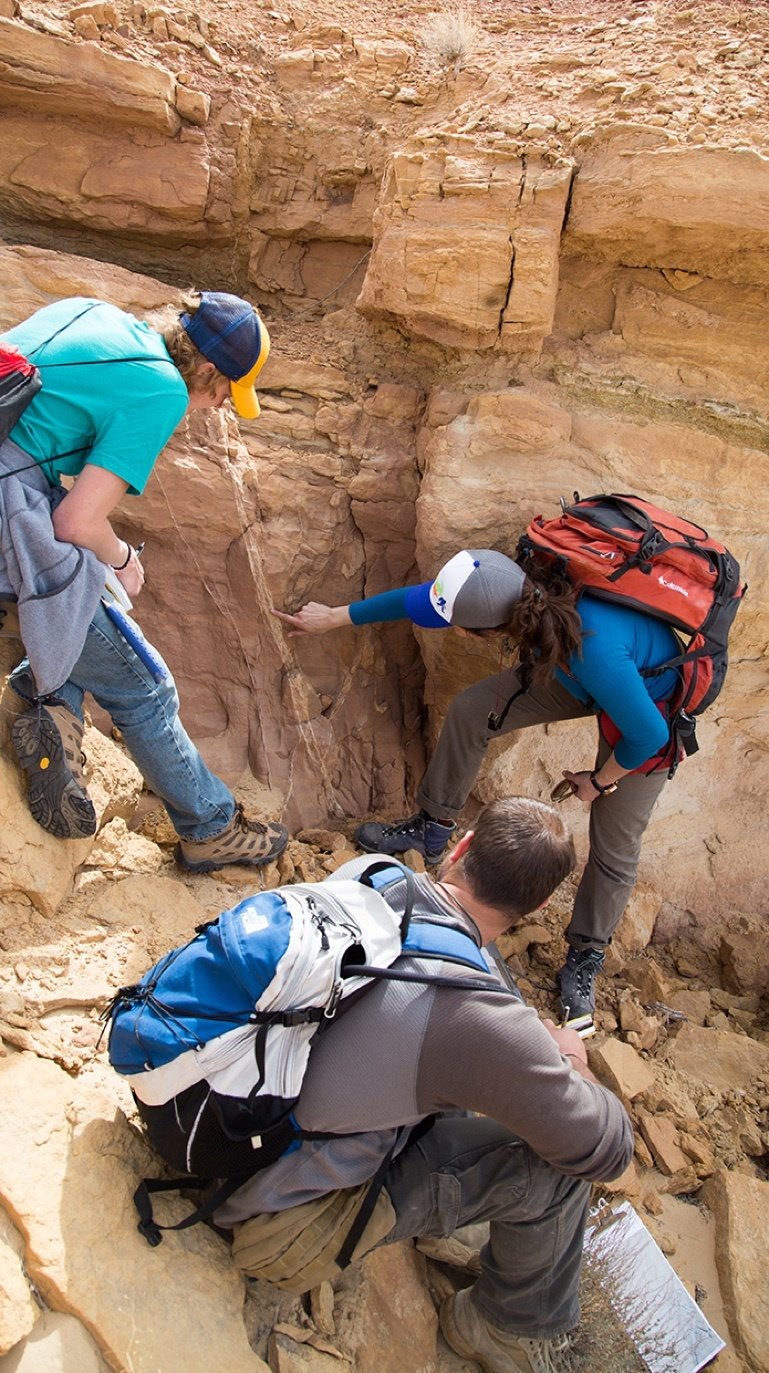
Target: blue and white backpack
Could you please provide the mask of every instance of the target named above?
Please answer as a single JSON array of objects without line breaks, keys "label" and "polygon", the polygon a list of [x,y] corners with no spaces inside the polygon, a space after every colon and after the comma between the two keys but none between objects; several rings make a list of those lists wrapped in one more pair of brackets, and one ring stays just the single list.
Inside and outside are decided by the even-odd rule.
[{"label": "blue and white backpack", "polygon": [[[492,972],[493,962],[462,930],[421,919],[411,920],[413,875],[395,862],[374,860],[357,879],[294,885],[252,895],[199,929],[194,940],[166,954],[137,984],[120,989],[103,1015],[110,1023],[108,1052],[111,1064],[129,1082],[150,1143],[177,1172],[230,1180],[229,1192],[304,1138],[318,1137],[301,1131],[293,1115],[315,1035],[332,1022],[342,1002],[380,977],[511,993]],[[483,980],[428,975],[391,965],[404,954],[456,962],[484,975]],[[396,912],[386,898],[387,889],[407,878],[405,913]],[[145,1198],[142,1231],[152,1244],[160,1241],[157,1231]],[[214,1204],[220,1205],[227,1192],[220,1190]],[[148,1183],[149,1190],[163,1190],[163,1184]]]}]

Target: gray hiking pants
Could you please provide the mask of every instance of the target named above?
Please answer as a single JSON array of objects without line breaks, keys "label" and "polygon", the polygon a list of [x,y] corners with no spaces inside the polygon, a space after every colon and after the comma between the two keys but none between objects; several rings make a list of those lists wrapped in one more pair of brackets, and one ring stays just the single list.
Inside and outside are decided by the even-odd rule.
[{"label": "gray hiking pants", "polygon": [[384,1242],[388,1244],[415,1237],[450,1235],[459,1227],[481,1221],[490,1221],[490,1239],[481,1251],[482,1274],[473,1285],[473,1300],[481,1314],[493,1325],[508,1332],[544,1339],[572,1329],[579,1321],[578,1293],[584,1228],[590,1194],[590,1183],[555,1170],[500,1124],[487,1117],[442,1116],[389,1166],[384,1184],[395,1208],[397,1223]]},{"label": "gray hiking pants", "polygon": [[[451,702],[432,759],[417,794],[417,801],[432,818],[458,818],[477,777],[489,740],[534,725],[590,716],[594,713],[555,679],[528,688],[512,704],[499,735],[489,733],[488,713],[501,711],[520,686],[519,668],[513,668],[478,682],[460,694]],[[589,828],[590,852],[577,893],[566,938],[577,947],[607,945],[624,911],[635,883],[643,834],[667,776],[667,768],[648,774],[632,773],[622,778],[615,793],[597,798],[591,806]],[[595,766],[600,766],[610,754],[608,746],[600,740]]]}]

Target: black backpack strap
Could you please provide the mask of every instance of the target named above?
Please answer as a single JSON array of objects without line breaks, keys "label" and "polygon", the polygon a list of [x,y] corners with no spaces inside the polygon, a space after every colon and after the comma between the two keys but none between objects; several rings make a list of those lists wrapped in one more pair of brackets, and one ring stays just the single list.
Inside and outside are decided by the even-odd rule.
[{"label": "black backpack strap", "polygon": [[355,1249],[373,1213],[375,1205],[383,1186],[385,1176],[403,1134],[400,1130],[392,1145],[383,1159],[370,1183],[362,1204],[349,1230],[335,1261],[340,1269],[346,1268],[350,1262]]},{"label": "black backpack strap", "polygon": [[143,1179],[135,1191],[133,1199],[139,1218],[137,1228],[152,1248],[162,1243],[162,1231],[180,1231],[198,1223],[210,1219],[219,1206],[247,1181],[246,1177],[238,1176],[226,1180],[201,1206],[174,1225],[161,1225],[154,1219],[151,1194],[168,1191],[197,1190],[205,1191],[211,1184],[211,1178],[189,1177],[176,1180]]},{"label": "black backpack strap", "polygon": [[413,1125],[405,1127],[399,1130],[393,1143],[383,1159],[369,1185],[369,1189],[337,1256],[336,1263],[341,1270],[349,1265],[356,1247],[373,1213],[377,1199],[383,1187],[387,1171],[393,1158],[401,1145],[404,1149],[423,1135],[433,1124],[435,1117],[431,1115]]},{"label": "black backpack strap", "polygon": [[510,696],[501,712],[493,711],[488,714],[487,728],[492,733],[498,733],[502,729],[510,709],[518,698],[529,690],[532,680],[532,673],[529,665],[521,664],[520,676],[521,686]]},{"label": "black backpack strap", "polygon": [[[413,910],[415,890],[414,875],[411,869],[397,860],[388,858],[375,861],[361,873],[358,880],[363,884],[380,893],[386,901],[386,888],[402,878],[406,884],[406,897],[404,910],[401,922],[401,939],[405,942]],[[392,874],[390,881],[377,883],[374,879],[378,876],[382,876],[388,872]]]}]

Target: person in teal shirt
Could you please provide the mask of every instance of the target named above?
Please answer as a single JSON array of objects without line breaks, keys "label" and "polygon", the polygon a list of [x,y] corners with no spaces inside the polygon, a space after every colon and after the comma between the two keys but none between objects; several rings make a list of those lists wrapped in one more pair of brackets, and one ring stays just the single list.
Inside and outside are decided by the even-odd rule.
[{"label": "person in teal shirt", "polygon": [[520,565],[496,550],[462,550],[443,566],[433,581],[393,590],[344,606],[332,607],[311,601],[294,614],[274,611],[296,633],[323,633],[331,629],[406,618],[421,627],[495,636],[506,633],[520,660],[461,692],[450,704],[433,756],[417,792],[418,814],[393,824],[366,822],[355,832],[359,846],[370,853],[397,854],[416,848],[430,865],[441,861],[478,773],[490,740],[530,726],[598,714],[601,734],[594,766],[577,772],[563,771],[568,790],[590,811],[590,853],[577,892],[566,937],[570,950],[559,975],[561,1011],[571,1019],[594,1015],[595,979],[634,886],[643,832],[677,754],[667,722],[666,705],[679,684],[674,668],[645,676],[678,656],[679,647],[670,627],[637,610],[581,593],[552,565]]},{"label": "person in teal shirt", "polygon": [[14,345],[39,367],[44,385],[21,416],[9,437],[40,464],[53,484],[63,475],[80,476],[86,464],[110,472],[123,481],[129,494],[142,494],[157,457],[186,412],[191,397],[160,333],[111,304],[95,300],[69,299],[47,306],[5,336],[5,341]]},{"label": "person in teal shirt", "polygon": [[11,686],[32,705],[14,724],[11,740],[27,779],[31,814],[45,829],[63,839],[93,835],[97,821],[82,769],[83,700],[86,690],[108,711],[149,785],[162,800],[179,835],[176,857],[189,870],[206,872],[232,862],[256,865],[278,856],[288,839],[283,826],[247,820],[224,783],[209,770],[179,721],[177,692],[168,669],[134,624],[102,602],[105,580],[112,575],[130,602],[140,593],[145,577],[138,551],[114,532],[110,516],[125,494],[140,495],[166,442],[187,412],[232,404],[244,419],[260,414],[253,383],[269,353],[269,334],[255,309],[243,299],[226,293],[204,292],[191,298],[161,332],[104,300],[74,297],[48,305],[1,337],[0,347],[17,351],[38,370],[42,383],[0,449],[0,595],[15,599],[27,658],[10,677]]}]

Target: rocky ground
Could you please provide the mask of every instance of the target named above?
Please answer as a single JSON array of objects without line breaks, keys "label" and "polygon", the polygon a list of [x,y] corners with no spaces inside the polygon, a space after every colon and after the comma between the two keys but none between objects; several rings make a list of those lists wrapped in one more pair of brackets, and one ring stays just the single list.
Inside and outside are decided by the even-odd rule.
[{"label": "rocky ground", "polygon": [[[629,1198],[712,1322],[727,1337],[723,1296],[714,1264],[713,1212],[728,1236],[729,1267],[720,1264],[721,1285],[751,1282],[751,1238],[724,1217],[737,1196],[763,1206],[763,1195],[750,1190],[755,1181],[766,1183],[769,1156],[769,1007],[762,991],[767,956],[739,931],[725,930],[717,951],[703,951],[694,941],[654,945],[633,953],[635,930],[611,950],[600,989],[599,1032],[590,1045],[590,1062],[597,1074],[623,1097],[636,1126],[636,1158],[618,1183],[596,1188],[595,1200]],[[320,880],[352,855],[351,828],[300,831],[277,863],[255,874],[235,867],[207,877],[182,875],[172,858],[173,835],[163,811],[145,795],[129,823],[121,816],[108,820],[76,875],[72,894],[51,916],[17,906],[16,920],[2,931],[0,964],[0,1034],[10,1074],[32,1060],[55,1076],[40,1080],[54,1103],[69,1079],[80,1084],[69,1108],[73,1125],[94,1129],[94,1116],[102,1116],[104,1100],[121,1104],[117,1120],[134,1119],[130,1101],[105,1070],[101,1015],[114,988],[131,981],[196,925],[239,900],[245,892],[295,880]],[[321,1373],[332,1361],[357,1369],[438,1369],[455,1373],[465,1366],[436,1338],[434,1302],[464,1278],[401,1245],[342,1277],[335,1292],[325,1283],[310,1302],[249,1282],[244,1306],[248,1334],[254,1353],[269,1361],[274,1373]],[[562,932],[573,893],[567,884],[545,911],[499,942],[523,992],[546,1015],[554,1013],[555,972],[563,956]],[[77,1274],[52,1286],[44,1251],[53,1243],[46,1203],[30,1201],[20,1176],[6,1195],[33,1241],[25,1264],[30,1277],[39,1263],[44,1298],[55,1311],[64,1308],[83,1318],[88,1329],[95,1322],[88,1298],[78,1288]],[[587,1291],[584,1366],[607,1373],[635,1373],[638,1354]],[[92,730],[85,741],[100,758],[102,777],[131,767],[112,744],[106,753]],[[6,1324],[18,1335],[25,1328],[18,1306],[7,1297]],[[243,800],[263,810],[270,798],[253,785],[244,785]],[[750,1368],[729,1349],[716,1361],[728,1373]],[[176,1236],[164,1242],[166,1262],[187,1262]],[[406,1345],[397,1314],[406,1304],[412,1322]],[[64,1223],[67,1245],[83,1244],[84,1234]],[[114,1182],[104,1184],[104,1206],[116,1206]],[[16,1077],[23,1102],[35,1077]],[[8,1357],[8,1370],[39,1367]],[[151,1175],[158,1167],[146,1155],[138,1159]],[[424,870],[419,854],[407,856],[417,870]],[[94,1111],[93,1094],[102,1094],[102,1111]],[[110,1287],[114,1256],[102,1280]]]},{"label": "rocky ground", "polygon": [[[765,144],[768,126],[769,11],[765,1],[689,4],[674,0],[549,0],[525,5],[506,0],[473,0],[472,4],[435,5],[419,1],[390,0],[378,8],[362,0],[328,0],[321,15],[304,0],[273,6],[269,0],[237,0],[225,6],[210,0],[191,8],[123,0],[5,0],[16,5],[26,22],[64,36],[99,41],[116,51],[186,73],[192,85],[219,99],[228,88],[246,102],[264,97],[264,84],[277,63],[319,37],[369,41],[385,39],[406,45],[411,53],[411,103],[424,107],[427,119],[454,103],[459,127],[469,133],[482,126],[483,111],[478,99],[478,73],[496,98],[502,81],[509,87],[505,99],[511,138],[526,131],[529,139],[538,139],[555,155],[618,123],[666,130],[672,140],[732,148]],[[465,108],[462,94],[472,86],[473,99]]]}]

